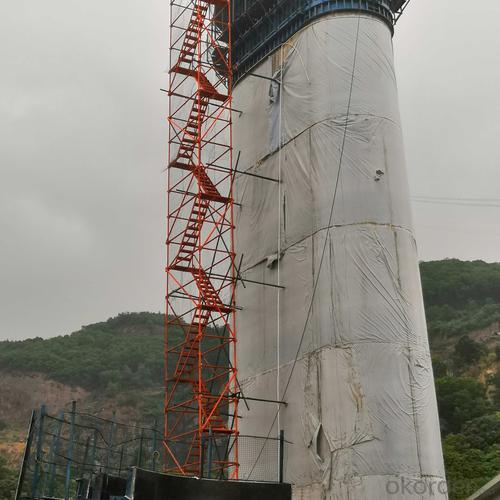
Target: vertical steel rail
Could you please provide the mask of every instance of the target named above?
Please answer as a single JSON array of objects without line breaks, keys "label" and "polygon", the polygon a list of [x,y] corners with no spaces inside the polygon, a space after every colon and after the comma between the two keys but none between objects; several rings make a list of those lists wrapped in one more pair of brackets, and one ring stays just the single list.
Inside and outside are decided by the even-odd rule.
[{"label": "vertical steel rail", "polygon": [[[88,459],[90,445],[90,441],[91,439],[89,435],[86,440],[83,459],[81,464],[79,464],[77,471],[77,476],[85,477],[86,468],[89,465],[87,461]],[[76,478],[80,479],[79,477]]]},{"label": "vertical steel rail", "polygon": [[157,447],[157,419],[155,419],[154,422],[153,430],[152,435],[152,469],[155,473],[156,469],[156,465],[158,452]]},{"label": "vertical steel rail", "polygon": [[118,473],[118,476],[121,477],[121,475],[123,463],[124,447],[122,446],[121,448],[120,457]]},{"label": "vertical steel rail", "polygon": [[33,438],[34,429],[36,417],[36,412],[37,411],[33,410],[31,415],[26,441],[20,472],[18,479],[15,496],[15,500],[19,500],[21,495],[25,477],[30,455]]},{"label": "vertical steel rail", "polygon": [[43,456],[44,423],[44,421],[46,414],[46,406],[42,405],[39,412],[39,420],[38,428],[37,445],[33,478],[32,485],[32,492],[31,492],[33,499],[38,498],[38,487],[40,479],[41,471],[41,463]]},{"label": "vertical steel rail", "polygon": [[117,413],[113,412],[111,422],[108,438],[106,458],[105,467],[105,473],[109,474],[109,471],[112,451],[114,438],[115,424],[115,418],[116,414]]},{"label": "vertical steel rail", "polygon": [[205,448],[206,440],[205,436],[201,436],[201,451],[200,468],[199,477],[203,479],[204,478],[205,468],[204,466],[205,462]]},{"label": "vertical steel rail", "polygon": [[284,481],[284,443],[285,445],[284,431],[285,430],[281,429],[279,435],[279,483],[283,483]]},{"label": "vertical steel rail", "polygon": [[144,434],[144,430],[142,429],[141,428],[140,442],[138,454],[138,462],[137,464],[140,469],[142,467],[143,453]]},{"label": "vertical steel rail", "polygon": [[65,489],[65,500],[69,500],[70,496],[71,479],[71,475],[72,459],[74,447],[75,435],[76,411],[76,401],[72,401],[71,411],[71,415],[70,434],[68,446],[68,453],[66,466]]},{"label": "vertical steel rail", "polygon": [[93,439],[90,462],[91,472],[90,477],[94,471],[96,456],[97,443],[98,439],[98,434],[99,430],[96,428],[94,431]]},{"label": "vertical steel rail", "polygon": [[63,422],[64,420],[64,413],[62,410],[58,415],[58,419],[57,423],[56,432],[53,439],[49,456],[50,467],[49,472],[48,494],[49,498],[54,496],[55,483],[55,479],[57,470],[56,460],[59,455],[60,447],[60,440]]},{"label": "vertical steel rail", "polygon": [[209,430],[208,443],[208,447],[207,451],[208,457],[207,463],[208,475],[209,480],[212,476],[212,455],[213,437],[211,427]]}]

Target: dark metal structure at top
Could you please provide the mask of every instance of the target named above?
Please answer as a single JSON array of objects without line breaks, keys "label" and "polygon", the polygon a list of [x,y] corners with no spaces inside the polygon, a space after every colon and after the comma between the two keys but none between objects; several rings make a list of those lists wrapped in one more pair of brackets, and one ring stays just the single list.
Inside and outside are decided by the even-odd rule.
[{"label": "dark metal structure at top", "polygon": [[233,64],[236,77],[240,78],[251,68],[299,30],[317,17],[334,12],[359,12],[368,13],[384,20],[392,29],[408,4],[410,0],[234,0],[232,4]]}]

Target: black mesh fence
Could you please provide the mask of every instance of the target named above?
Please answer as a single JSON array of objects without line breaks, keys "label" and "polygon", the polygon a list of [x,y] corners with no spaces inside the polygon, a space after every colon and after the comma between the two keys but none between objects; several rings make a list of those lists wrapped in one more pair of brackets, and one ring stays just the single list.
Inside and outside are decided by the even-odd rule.
[{"label": "black mesh fence", "polygon": [[[75,499],[79,482],[86,481],[90,484],[98,475],[127,479],[131,467],[138,467],[147,470],[161,472],[168,469],[163,444],[163,431],[159,423],[153,422],[148,426],[118,421],[114,418],[108,419],[79,411],[74,403],[70,409],[56,414],[49,414],[43,406],[34,412],[30,426],[16,500],[53,499]],[[221,480],[232,479],[235,468],[224,468],[221,464],[236,460],[236,453],[240,467],[239,479],[252,481],[279,482],[283,479],[282,472],[286,462],[288,443],[281,437],[265,437],[240,435],[236,443],[233,437],[207,436],[203,439],[201,477]]]},{"label": "black mesh fence", "polygon": [[[237,441],[233,437],[207,436],[203,439],[202,454],[200,477],[221,480],[234,478],[235,466],[229,464],[238,463],[239,467],[239,479],[247,481],[280,482],[283,478],[283,471],[286,464],[288,449],[291,443],[284,439],[284,435],[280,437],[270,437],[239,434]],[[183,447],[188,449],[191,442],[182,442],[176,441],[174,444],[178,450]],[[167,469],[172,468],[172,461],[167,458]]]},{"label": "black mesh fence", "polygon": [[284,436],[278,437],[240,436],[238,440],[238,450],[239,474],[240,480],[245,480],[271,482],[282,482],[283,476],[283,471],[286,465],[288,450],[290,443],[284,439]]}]

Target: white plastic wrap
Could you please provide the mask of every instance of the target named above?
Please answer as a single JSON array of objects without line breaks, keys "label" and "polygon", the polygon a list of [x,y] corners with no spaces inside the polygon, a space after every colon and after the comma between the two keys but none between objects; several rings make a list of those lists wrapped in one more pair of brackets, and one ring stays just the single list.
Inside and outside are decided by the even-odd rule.
[{"label": "white plastic wrap", "polygon": [[[243,207],[235,209],[237,253],[243,254],[242,275],[249,280],[276,284],[279,276],[284,290],[252,284],[238,287],[238,338],[239,378],[246,396],[275,399],[283,394],[300,345],[298,359],[284,398],[289,405],[281,408],[279,423],[289,441],[285,479],[293,483],[296,498],[324,499],[446,498],[441,482],[444,478],[438,419],[415,244],[412,228],[390,31],[384,23],[371,16],[338,15],[322,18],[296,35],[283,48],[256,67],[253,73],[284,80],[282,86],[250,75],[236,85],[234,106],[243,112],[235,121],[234,146],[241,154],[239,169],[282,180],[281,184],[244,175],[237,176],[235,198]],[[243,417],[240,424],[241,434],[266,435],[277,411],[274,404],[252,403],[250,413],[241,405]],[[252,470],[252,457],[242,461],[241,475],[244,479]],[[301,344],[302,334],[313,294],[312,309]],[[417,496],[403,480],[416,485]],[[334,209],[330,212],[338,177]],[[280,296],[279,322],[277,312],[278,292]],[[271,436],[279,433],[276,423]]]}]

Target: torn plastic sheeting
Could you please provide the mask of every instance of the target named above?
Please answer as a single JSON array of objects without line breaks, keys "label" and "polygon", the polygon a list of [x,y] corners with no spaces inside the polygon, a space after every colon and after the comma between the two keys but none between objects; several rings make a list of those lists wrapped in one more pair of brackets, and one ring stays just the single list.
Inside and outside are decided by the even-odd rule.
[{"label": "torn plastic sheeting", "polygon": [[[410,367],[404,357],[398,356],[397,347],[377,344],[365,344],[349,350],[329,347],[315,353],[314,367],[310,366],[312,354],[302,358],[292,378],[292,386],[297,388],[287,394],[288,406],[281,410],[281,421],[286,423],[287,435],[294,440],[293,453],[289,454],[288,465],[293,481],[298,483],[319,482],[323,480],[324,464],[328,462],[330,453],[337,456],[348,455],[348,459],[342,465],[338,462],[331,472],[332,479],[341,480],[347,476],[398,475],[413,476],[421,473],[427,475],[445,475],[442,466],[437,464],[432,454],[421,456],[416,440],[409,440],[407,436],[414,436],[414,420],[412,395],[408,391]],[[247,381],[243,386],[246,396],[271,397],[275,394],[276,370],[271,370]],[[262,422],[251,411],[245,424],[245,432],[262,432]],[[317,447],[313,446],[319,424],[326,436],[327,448],[320,453]],[[268,415],[268,422],[272,421],[274,407],[262,408]],[[291,364],[282,367],[282,380],[286,380]],[[420,407],[417,413],[425,417],[428,407]],[[381,382],[386,386],[385,392],[377,389]],[[303,436],[303,441],[296,440],[296,436]],[[245,467],[242,463],[242,473],[245,478]],[[387,380],[387,372],[394,375]],[[393,394],[398,394],[398,399],[394,401]],[[425,468],[421,472],[421,462]]]}]

